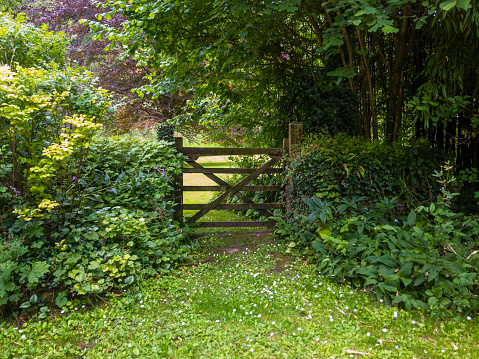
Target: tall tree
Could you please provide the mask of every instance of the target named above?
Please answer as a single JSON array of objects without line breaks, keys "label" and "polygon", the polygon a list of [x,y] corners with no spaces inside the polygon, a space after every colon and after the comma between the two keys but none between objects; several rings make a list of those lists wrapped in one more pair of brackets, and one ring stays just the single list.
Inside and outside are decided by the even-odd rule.
[{"label": "tall tree", "polygon": [[[317,2],[312,0],[256,1],[240,0],[170,1],[124,1],[106,2],[113,10],[112,15],[120,14],[128,18],[120,32],[104,24],[90,22],[90,26],[97,34],[122,43],[127,54],[154,69],[150,83],[142,88],[145,93],[160,94],[178,90],[193,89],[198,97],[213,96],[229,111],[248,108],[252,112],[243,122],[248,125],[276,126],[281,100],[289,87],[305,69],[327,80],[312,81],[312,88],[344,82],[359,99],[356,112],[358,133],[375,141],[382,138],[395,142],[416,135],[428,133],[429,119],[423,116],[426,108],[438,114],[455,101],[456,112],[441,120],[449,124],[464,116],[472,127],[477,111],[477,61],[479,54],[478,39],[479,13],[469,0],[426,1],[404,0],[377,1],[341,0]],[[441,99],[443,108],[428,99],[428,94]],[[324,98],[318,97],[318,109],[325,104]],[[448,125],[456,135],[460,127]],[[454,60],[462,64],[452,69]],[[455,72],[449,78],[447,68]],[[318,73],[317,68],[327,69]],[[291,111],[298,107],[292,104]]]},{"label": "tall tree", "polygon": [[[166,94],[155,98],[148,96],[141,98],[133,90],[149,83],[147,77],[150,73],[150,69],[131,58],[119,59],[123,52],[122,48],[118,47],[108,52],[103,51],[109,44],[108,40],[97,38],[95,42],[89,28],[80,24],[81,19],[96,20],[99,9],[92,0],[47,0],[39,2],[35,0],[25,0],[21,7],[17,8],[17,12],[24,12],[29,20],[37,26],[46,24],[50,30],[63,31],[69,39],[68,54],[71,62],[75,62],[93,72],[97,78],[96,85],[114,93],[118,104],[117,117],[118,121],[112,126],[115,131],[127,131],[133,126],[141,124],[153,124],[164,121],[177,115],[185,104],[185,95]],[[119,30],[126,19],[121,16],[117,15],[111,17],[107,16],[109,27]],[[106,18],[100,21],[105,22]]]}]

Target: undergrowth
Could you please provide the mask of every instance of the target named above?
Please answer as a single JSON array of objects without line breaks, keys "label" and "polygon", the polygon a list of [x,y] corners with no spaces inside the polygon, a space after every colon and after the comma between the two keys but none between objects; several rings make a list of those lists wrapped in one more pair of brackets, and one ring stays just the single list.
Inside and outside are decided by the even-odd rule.
[{"label": "undergrowth", "polygon": [[235,235],[201,240],[205,244],[213,242],[222,247],[195,252],[196,261],[161,276],[134,284],[123,292],[112,296],[105,305],[92,308],[77,306],[66,312],[52,311],[47,319],[20,323],[16,325],[0,324],[1,358],[33,358],[106,358],[166,358],[358,358],[367,355],[372,358],[472,358],[476,355],[478,338],[476,320],[459,319],[437,321],[421,311],[407,311],[381,304],[345,285],[333,282],[329,276],[317,272],[298,251],[292,249],[288,255],[288,246],[272,239],[250,239],[241,240]]}]

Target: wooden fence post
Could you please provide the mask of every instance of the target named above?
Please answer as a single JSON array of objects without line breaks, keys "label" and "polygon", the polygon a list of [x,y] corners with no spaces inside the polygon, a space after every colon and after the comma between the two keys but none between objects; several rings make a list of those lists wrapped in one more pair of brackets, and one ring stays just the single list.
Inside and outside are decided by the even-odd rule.
[{"label": "wooden fence post", "polygon": [[[183,172],[182,172],[174,178],[174,193],[175,211],[173,217],[173,219],[177,221],[181,224],[183,221]],[[175,137],[175,149],[180,153],[183,148],[183,137]]]},{"label": "wooden fence post", "polygon": [[301,143],[303,136],[303,124],[296,121],[295,121],[289,124],[289,154],[291,157],[293,146]]},{"label": "wooden fence post", "polygon": [[[290,157],[292,154],[293,146],[298,145],[301,143],[303,136],[303,124],[295,121],[289,124],[288,148]],[[291,204],[293,193],[294,183],[291,177],[285,187],[285,195],[286,215],[288,220],[290,217],[292,205]]]},{"label": "wooden fence post", "polygon": [[288,187],[286,184],[286,180],[284,172],[285,171],[287,166],[287,162],[285,158],[289,153],[289,139],[284,137],[283,142],[283,156],[282,171],[283,169],[282,178],[282,182],[284,191],[282,195],[282,199],[281,212],[282,216],[284,217],[286,213],[290,212],[291,208],[291,207],[288,194]]}]

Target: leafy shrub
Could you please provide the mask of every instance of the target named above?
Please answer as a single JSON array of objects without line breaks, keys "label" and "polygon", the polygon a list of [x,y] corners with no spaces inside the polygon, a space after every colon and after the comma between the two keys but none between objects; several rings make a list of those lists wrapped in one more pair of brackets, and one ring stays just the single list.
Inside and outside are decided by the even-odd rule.
[{"label": "leafy shrub", "polygon": [[[22,298],[31,297],[20,306],[25,308],[43,303],[36,292],[63,289],[56,301],[58,305],[64,305],[68,291],[80,294],[102,292],[115,286],[131,284],[137,276],[150,275],[167,270],[174,263],[186,257],[188,248],[182,245],[183,233],[172,221],[171,179],[181,168],[179,155],[164,142],[141,141],[129,138],[113,138],[95,139],[94,134],[106,115],[110,100],[104,91],[91,88],[91,76],[80,69],[69,68],[60,63],[50,63],[43,69],[44,64],[32,60],[35,67],[25,68],[18,64],[14,71],[7,65],[0,66],[0,204],[0,308],[5,312],[7,307],[14,308]],[[40,31],[18,22],[17,46],[28,46],[30,37],[24,37],[23,32]],[[0,31],[0,40],[15,33]],[[34,41],[40,41],[41,37],[33,36]],[[49,46],[64,46],[60,42]]]},{"label": "leafy shrub", "polygon": [[439,152],[420,144],[405,146],[397,144],[370,143],[360,138],[353,138],[342,134],[335,137],[322,136],[309,141],[299,149],[289,163],[287,169],[287,180],[294,184],[288,187],[287,194],[297,206],[301,206],[301,198],[315,195],[323,199],[366,197],[369,204],[372,205],[384,197],[390,198],[397,197],[403,205],[407,205],[413,203],[417,205],[432,200],[437,193],[438,185],[431,175],[444,161],[444,156]]},{"label": "leafy shrub", "polygon": [[305,200],[312,212],[308,219],[303,216],[288,221],[280,220],[277,232],[291,241],[290,246],[303,245],[307,254],[314,254],[318,259],[318,271],[339,281],[347,281],[356,286],[365,288],[371,295],[388,303],[402,306],[408,309],[414,307],[432,311],[436,314],[451,314],[451,311],[469,312],[478,307],[479,281],[477,274],[479,270],[478,244],[479,232],[479,217],[469,217],[451,212],[444,202],[421,206],[412,211],[406,216],[396,216],[398,201],[384,199],[375,204],[374,208],[361,206],[361,199],[346,200],[334,202],[323,201],[317,197]]},{"label": "leafy shrub", "polygon": [[17,64],[23,67],[37,67],[48,68],[50,63],[65,64],[66,60],[67,41],[64,33],[48,31],[48,27],[45,25],[39,28],[31,24],[26,24],[24,15],[19,15],[14,19],[4,14],[0,14],[0,47],[2,55],[0,59],[0,64],[9,64],[15,69]]},{"label": "leafy shrub", "polygon": [[475,168],[465,168],[467,169],[459,170],[457,174],[456,173],[457,178],[455,182],[456,185],[455,190],[460,194],[454,198],[454,207],[458,210],[467,214],[479,214],[479,171]]},{"label": "leafy shrub", "polygon": [[157,126],[157,140],[160,141],[173,142],[174,140],[174,128],[173,126],[166,123],[162,123]]},{"label": "leafy shrub", "polygon": [[335,78],[326,76],[328,70],[315,68],[308,68],[299,72],[292,77],[291,81],[287,86],[284,94],[279,101],[279,116],[284,119],[285,123],[296,121],[303,123],[306,133],[328,133],[332,135],[339,133],[346,133],[350,135],[356,134],[357,130],[357,126],[356,119],[358,115],[357,105],[358,99],[356,94],[352,92],[345,82],[338,84],[335,83]]},{"label": "leafy shrub", "polygon": [[[64,206],[55,207],[42,216],[21,216],[7,229],[11,239],[1,243],[6,250],[1,262],[0,295],[1,304],[18,301],[25,294],[39,289],[40,284],[48,284],[48,288],[65,289],[81,294],[103,292],[119,285],[129,284],[136,278],[166,271],[175,263],[187,258],[188,248],[184,243],[184,233],[172,222],[173,201],[169,200],[172,187],[172,179],[180,169],[180,157],[168,144],[118,137],[94,139],[90,146],[89,153],[84,157],[82,171],[75,172],[72,181],[76,183],[78,196],[75,209]],[[54,188],[60,187],[54,183]]]}]

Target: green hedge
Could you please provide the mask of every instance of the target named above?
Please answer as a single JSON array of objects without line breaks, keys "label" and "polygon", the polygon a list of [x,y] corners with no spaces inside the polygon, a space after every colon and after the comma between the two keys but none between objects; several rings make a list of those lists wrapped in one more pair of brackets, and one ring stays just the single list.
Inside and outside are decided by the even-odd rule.
[{"label": "green hedge", "polygon": [[336,198],[367,197],[370,204],[377,203],[380,199],[385,197],[389,198],[396,197],[403,203],[408,204],[412,203],[419,204],[432,200],[438,188],[437,183],[432,175],[445,160],[444,155],[436,149],[430,149],[425,145],[417,144],[409,146],[403,146],[396,144],[370,143],[360,138],[343,135],[339,135],[333,138],[325,136],[309,140],[298,148],[287,167],[287,173],[288,183],[293,183],[288,189],[287,195],[299,204],[301,198],[308,197],[315,195],[321,198],[331,199]]},{"label": "green hedge", "polygon": [[[187,257],[188,250],[182,230],[172,221],[173,203],[170,199],[173,190],[172,180],[181,168],[181,157],[165,142],[142,141],[134,138],[95,138],[90,145],[89,151],[82,157],[81,171],[74,172],[66,181],[74,187],[70,202],[66,199],[48,213],[26,220],[11,213],[3,213],[3,221],[9,236],[0,242],[0,310],[20,308],[36,307],[44,305],[41,294],[55,290],[57,306],[64,308],[72,291],[78,294],[100,293],[116,287],[128,285],[140,277],[167,271],[171,266]],[[60,176],[53,182],[54,190],[61,192],[66,186],[64,177]]]}]

